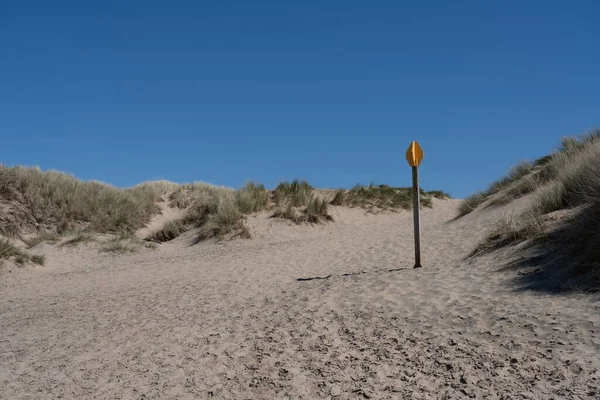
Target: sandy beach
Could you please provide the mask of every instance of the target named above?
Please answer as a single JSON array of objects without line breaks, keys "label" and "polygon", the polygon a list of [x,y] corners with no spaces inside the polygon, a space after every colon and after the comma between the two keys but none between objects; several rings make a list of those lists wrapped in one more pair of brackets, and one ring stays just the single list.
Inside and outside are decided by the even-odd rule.
[{"label": "sandy beach", "polygon": [[42,244],[33,250],[48,255],[46,267],[4,269],[0,292],[0,392],[5,399],[205,399],[410,399],[591,399],[600,397],[600,306],[596,297],[576,294],[559,295],[520,290],[515,270],[500,268],[511,255],[509,249],[470,260],[464,258],[506,208],[483,210],[453,222],[458,200],[435,201],[434,208],[422,211],[424,268],[413,269],[412,212],[372,214],[336,206],[331,212],[337,222],[320,225],[296,225],[259,214],[247,220],[254,239],[212,242],[191,246],[186,235],[155,249],[132,255],[100,254],[88,245],[66,248]]}]

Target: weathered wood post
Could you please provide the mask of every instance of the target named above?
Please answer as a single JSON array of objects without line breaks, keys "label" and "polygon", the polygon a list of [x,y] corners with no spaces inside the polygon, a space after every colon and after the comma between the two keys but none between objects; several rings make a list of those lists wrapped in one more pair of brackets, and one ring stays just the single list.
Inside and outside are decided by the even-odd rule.
[{"label": "weathered wood post", "polygon": [[407,150],[406,157],[409,164],[412,168],[413,192],[413,210],[414,232],[415,256],[415,263],[414,268],[422,268],[421,259],[420,221],[420,193],[418,172],[418,168],[423,158],[424,153],[417,141],[413,141]]}]

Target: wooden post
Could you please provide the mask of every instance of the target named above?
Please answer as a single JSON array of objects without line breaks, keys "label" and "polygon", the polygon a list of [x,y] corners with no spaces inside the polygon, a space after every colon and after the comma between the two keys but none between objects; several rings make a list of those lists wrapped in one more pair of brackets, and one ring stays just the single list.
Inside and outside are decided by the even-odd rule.
[{"label": "wooden post", "polygon": [[422,268],[421,261],[420,238],[420,194],[418,174],[418,169],[417,165],[412,167],[413,185],[413,208],[414,230],[415,256],[415,263],[414,268]]}]

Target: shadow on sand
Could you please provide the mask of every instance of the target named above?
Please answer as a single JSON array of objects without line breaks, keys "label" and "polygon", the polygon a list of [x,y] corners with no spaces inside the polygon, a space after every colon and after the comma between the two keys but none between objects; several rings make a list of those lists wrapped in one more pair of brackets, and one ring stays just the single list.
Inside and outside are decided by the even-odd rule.
[{"label": "shadow on sand", "polygon": [[410,269],[408,268],[399,268],[395,269],[383,269],[371,271],[361,271],[353,273],[346,273],[338,275],[329,275],[321,277],[318,276],[305,278],[297,278],[296,281],[302,282],[306,281],[319,280],[325,280],[335,276],[338,277],[343,277],[354,276],[364,274],[380,274],[400,271]]},{"label": "shadow on sand", "polygon": [[595,293],[600,291],[600,231],[596,230],[593,218],[587,218],[587,213],[595,211],[590,208],[577,217],[565,222],[560,228],[551,233],[543,240],[537,240],[518,250],[516,254],[519,258],[503,266],[499,270],[513,270],[517,272],[514,283],[519,291],[528,290],[556,294],[576,291],[580,292]]}]

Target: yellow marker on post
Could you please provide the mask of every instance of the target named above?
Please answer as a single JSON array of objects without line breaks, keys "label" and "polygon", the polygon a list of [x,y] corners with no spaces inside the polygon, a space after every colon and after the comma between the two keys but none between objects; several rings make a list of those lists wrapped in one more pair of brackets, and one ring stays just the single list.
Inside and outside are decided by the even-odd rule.
[{"label": "yellow marker on post", "polygon": [[413,141],[406,152],[406,157],[409,164],[412,168],[413,186],[413,208],[414,230],[415,254],[415,263],[414,268],[421,268],[420,235],[420,194],[418,174],[418,168],[423,160],[424,153],[418,142]]}]

